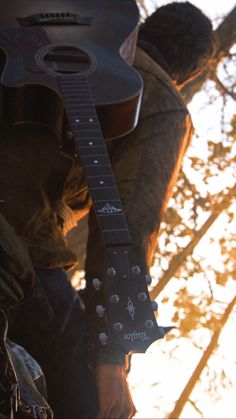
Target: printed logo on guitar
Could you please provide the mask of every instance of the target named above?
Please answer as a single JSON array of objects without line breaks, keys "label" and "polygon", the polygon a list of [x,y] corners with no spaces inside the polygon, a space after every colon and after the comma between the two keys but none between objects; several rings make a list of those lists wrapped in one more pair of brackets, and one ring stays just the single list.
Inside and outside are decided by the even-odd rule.
[{"label": "printed logo on guitar", "polygon": [[138,332],[134,331],[133,332],[124,334],[124,340],[131,340],[133,342],[136,340],[141,340],[143,341],[151,339],[147,336],[145,331]]}]

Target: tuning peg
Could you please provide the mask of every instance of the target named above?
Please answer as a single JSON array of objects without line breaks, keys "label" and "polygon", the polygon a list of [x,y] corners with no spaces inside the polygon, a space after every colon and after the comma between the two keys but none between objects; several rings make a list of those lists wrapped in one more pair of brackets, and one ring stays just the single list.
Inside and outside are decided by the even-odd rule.
[{"label": "tuning peg", "polygon": [[156,301],[151,301],[151,306],[152,304],[153,311],[157,311],[158,309],[158,303],[157,305]]},{"label": "tuning peg", "polygon": [[118,332],[122,331],[123,327],[122,323],[118,322],[113,325],[113,329]]},{"label": "tuning peg", "polygon": [[116,271],[115,268],[111,267],[112,268],[108,268],[107,271],[108,276],[112,277],[116,275]]},{"label": "tuning peg", "polygon": [[99,339],[100,343],[104,346],[107,345],[108,341],[108,337],[106,333],[105,332],[101,332],[99,335]]},{"label": "tuning peg", "polygon": [[139,266],[137,265],[138,266],[133,266],[131,270],[133,274],[138,275],[141,273],[141,270]]},{"label": "tuning peg", "polygon": [[99,317],[103,317],[105,310],[105,308],[101,305],[97,305],[96,308],[96,312]]},{"label": "tuning peg", "polygon": [[116,294],[112,295],[111,295],[110,299],[111,303],[117,304],[118,302],[119,304],[119,296]]},{"label": "tuning peg", "polygon": [[161,336],[161,338],[164,338],[165,335],[174,328],[176,327],[174,326],[168,326],[164,327],[163,325],[163,327],[159,326],[159,332]]},{"label": "tuning peg", "polygon": [[151,320],[146,320],[145,323],[145,327],[149,329],[153,328],[154,324],[155,323]]},{"label": "tuning peg", "polygon": [[102,282],[97,278],[94,278],[92,281],[93,286],[95,289],[96,290],[100,290]]},{"label": "tuning peg", "polygon": [[145,276],[146,282],[147,285],[151,285],[152,279],[152,277],[151,276],[146,274]]},{"label": "tuning peg", "polygon": [[138,295],[138,299],[141,301],[146,301],[147,300],[147,296],[145,292],[140,292]]}]

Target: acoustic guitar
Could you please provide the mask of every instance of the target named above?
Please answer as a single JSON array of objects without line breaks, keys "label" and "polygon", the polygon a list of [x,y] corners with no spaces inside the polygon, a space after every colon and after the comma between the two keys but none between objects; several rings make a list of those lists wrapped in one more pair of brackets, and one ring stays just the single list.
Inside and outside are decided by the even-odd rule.
[{"label": "acoustic guitar", "polygon": [[148,287],[151,279],[132,248],[132,241],[113,175],[104,140],[121,136],[133,129],[137,121],[142,89],[142,79],[131,67],[134,54],[139,16],[135,0],[90,0],[44,1],[16,0],[10,4],[11,9],[3,11],[1,19],[4,23],[0,28],[1,68],[1,83],[0,87],[1,101],[0,120],[13,124],[26,121],[34,121],[49,125],[62,140],[60,145],[64,153],[69,142],[74,144],[74,156],[79,159],[83,167],[105,248],[104,271],[102,277],[93,276],[93,286],[96,296],[97,329],[99,330],[95,338],[98,346],[105,347],[115,345],[125,352],[145,352],[151,343],[164,336],[166,329],[158,327],[153,311],[157,305],[150,301]]}]

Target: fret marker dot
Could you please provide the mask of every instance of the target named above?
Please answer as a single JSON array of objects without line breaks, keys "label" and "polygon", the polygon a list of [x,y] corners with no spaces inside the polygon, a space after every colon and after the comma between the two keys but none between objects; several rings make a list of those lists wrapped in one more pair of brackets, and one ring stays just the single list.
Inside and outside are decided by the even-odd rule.
[{"label": "fret marker dot", "polygon": [[100,184],[104,184],[104,181],[100,180],[102,181],[99,181]]},{"label": "fret marker dot", "polygon": [[94,163],[97,164],[98,162],[98,160],[94,160]]},{"label": "fret marker dot", "polygon": [[93,118],[89,118],[89,122],[94,122],[94,119]]},{"label": "fret marker dot", "polygon": [[78,119],[77,117],[75,120],[76,123],[79,123],[80,121],[79,117]]},{"label": "fret marker dot", "polygon": [[93,142],[89,142],[90,147],[92,144],[93,146]]}]

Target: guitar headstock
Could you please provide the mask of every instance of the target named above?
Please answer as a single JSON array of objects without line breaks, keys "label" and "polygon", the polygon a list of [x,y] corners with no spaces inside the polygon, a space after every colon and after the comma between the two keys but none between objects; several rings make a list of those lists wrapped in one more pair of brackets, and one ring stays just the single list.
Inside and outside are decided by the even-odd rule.
[{"label": "guitar headstock", "polygon": [[110,344],[114,344],[126,353],[145,352],[150,345],[156,340],[164,337],[166,328],[158,327],[154,313],[157,308],[156,302],[151,302],[148,290],[148,286],[151,281],[151,277],[147,275],[144,268],[139,262],[138,258],[131,247],[122,248],[108,249],[106,254],[103,277],[101,282],[96,278],[93,279],[93,287],[98,290],[103,286],[104,296],[104,305],[100,304],[96,305],[96,312],[101,321],[100,324],[99,341],[102,346],[106,346]]}]

